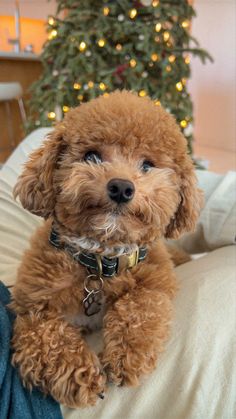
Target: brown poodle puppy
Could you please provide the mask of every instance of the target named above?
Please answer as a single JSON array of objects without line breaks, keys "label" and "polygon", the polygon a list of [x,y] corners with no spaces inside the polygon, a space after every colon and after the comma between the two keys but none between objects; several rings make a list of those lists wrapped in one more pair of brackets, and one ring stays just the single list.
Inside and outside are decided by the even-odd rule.
[{"label": "brown poodle puppy", "polygon": [[[82,407],[96,403],[98,396],[102,397],[107,380],[119,385],[137,385],[141,375],[149,373],[154,369],[159,355],[168,336],[172,310],[172,300],[176,292],[176,280],[171,259],[161,239],[165,237],[176,238],[181,233],[193,230],[201,207],[201,192],[197,189],[193,165],[187,153],[186,141],[182,135],[173,117],[147,98],[139,98],[135,93],[115,91],[106,98],[101,97],[70,111],[65,118],[48,137],[41,148],[32,153],[15,188],[15,196],[19,196],[23,207],[47,220],[33,236],[30,249],[25,253],[13,294],[12,307],[17,315],[14,328],[13,346],[14,350],[13,362],[18,368],[23,381],[28,387],[37,386],[63,404],[73,407]],[[92,330],[103,327],[104,347],[103,351],[98,357],[84,340],[84,332]]]}]

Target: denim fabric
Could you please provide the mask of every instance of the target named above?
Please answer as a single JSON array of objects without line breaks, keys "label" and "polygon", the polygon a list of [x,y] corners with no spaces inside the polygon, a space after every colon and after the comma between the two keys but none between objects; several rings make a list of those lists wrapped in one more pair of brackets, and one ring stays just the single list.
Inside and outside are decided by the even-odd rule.
[{"label": "denim fabric", "polygon": [[59,404],[49,396],[47,397],[36,388],[31,392],[24,388],[21,382],[20,378],[16,369],[11,366],[11,353],[10,344],[12,332],[12,327],[14,320],[14,315],[10,312],[6,306],[10,301],[10,294],[6,286],[0,281],[0,419],[62,419],[62,417]]}]

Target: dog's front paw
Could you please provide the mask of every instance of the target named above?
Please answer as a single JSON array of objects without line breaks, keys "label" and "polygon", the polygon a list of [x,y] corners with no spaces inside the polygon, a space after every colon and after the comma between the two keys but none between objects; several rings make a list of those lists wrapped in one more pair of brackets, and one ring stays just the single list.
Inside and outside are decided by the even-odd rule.
[{"label": "dog's front paw", "polygon": [[[92,365],[78,368],[72,372],[70,376],[65,379],[64,383],[59,381],[58,380],[56,387],[51,389],[51,393],[57,401],[69,407],[74,408],[85,407],[95,405],[98,399],[99,398],[103,399],[105,390],[106,379],[106,375],[96,367]],[[66,371],[65,374],[66,377]]]},{"label": "dog's front paw", "polygon": [[139,383],[139,379],[145,369],[144,361],[143,357],[136,353],[132,352],[127,349],[127,352],[123,353],[117,347],[117,350],[111,353],[106,354],[106,352],[101,355],[101,362],[106,373],[108,382],[111,382],[119,386],[127,385],[128,386],[137,386]]}]

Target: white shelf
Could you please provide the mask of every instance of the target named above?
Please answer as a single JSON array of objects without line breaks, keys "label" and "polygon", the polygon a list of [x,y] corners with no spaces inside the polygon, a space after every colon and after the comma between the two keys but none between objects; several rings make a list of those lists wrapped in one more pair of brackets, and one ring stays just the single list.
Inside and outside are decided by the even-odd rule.
[{"label": "white shelf", "polygon": [[39,61],[40,59],[39,55],[33,54],[35,53],[19,52],[20,53],[14,52],[10,52],[0,51],[0,61],[1,59],[24,60],[30,60]]}]

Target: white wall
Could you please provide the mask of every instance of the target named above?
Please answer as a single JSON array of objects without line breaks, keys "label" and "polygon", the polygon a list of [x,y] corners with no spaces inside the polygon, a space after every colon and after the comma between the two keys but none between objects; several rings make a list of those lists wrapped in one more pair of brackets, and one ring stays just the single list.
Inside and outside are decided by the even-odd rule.
[{"label": "white wall", "polygon": [[[56,6],[56,0],[19,0],[20,12],[22,17],[38,19],[46,19],[49,14],[55,14]],[[15,15],[14,14],[15,0],[0,0],[0,15],[11,16]]]},{"label": "white wall", "polygon": [[190,83],[190,87],[192,94],[195,107],[195,136],[197,145],[221,148],[230,151],[236,150],[236,62],[235,54],[236,52],[236,0],[195,0],[194,5],[197,12],[197,17],[193,22],[193,34],[206,49],[210,52],[214,59],[214,63],[203,66],[198,59],[192,60],[192,79]]}]

